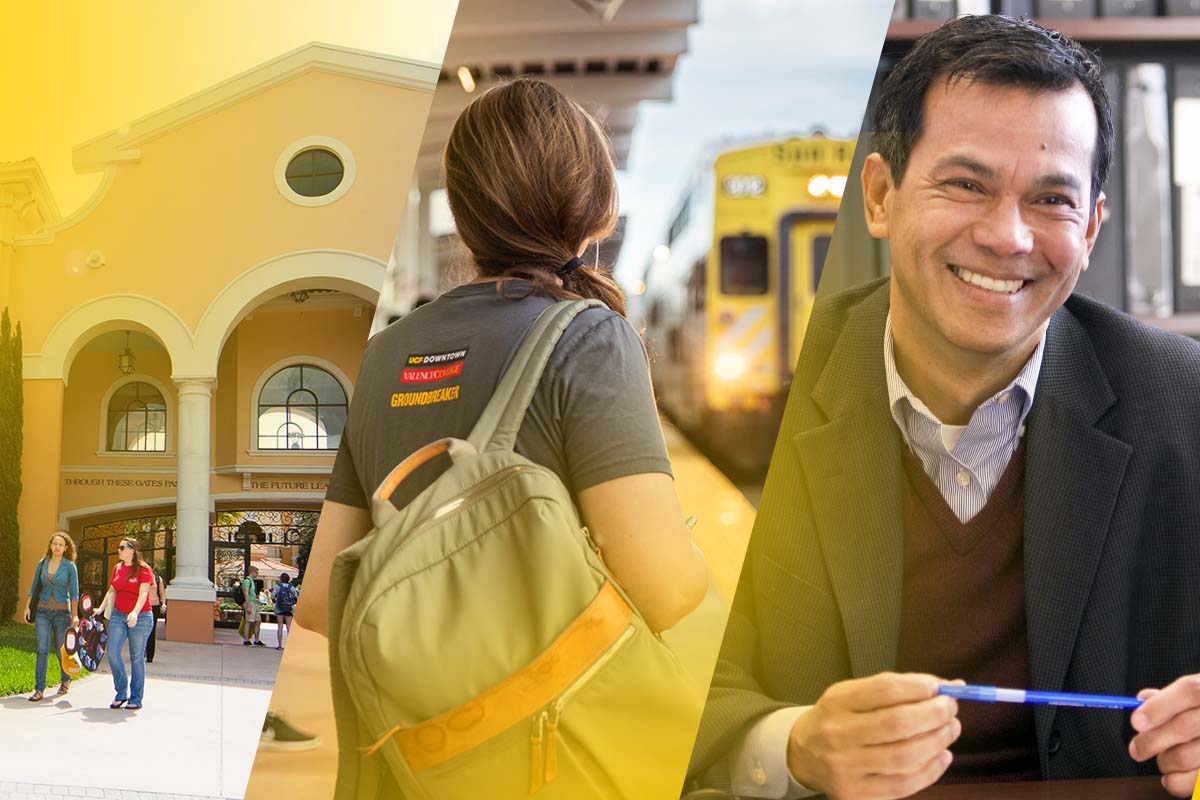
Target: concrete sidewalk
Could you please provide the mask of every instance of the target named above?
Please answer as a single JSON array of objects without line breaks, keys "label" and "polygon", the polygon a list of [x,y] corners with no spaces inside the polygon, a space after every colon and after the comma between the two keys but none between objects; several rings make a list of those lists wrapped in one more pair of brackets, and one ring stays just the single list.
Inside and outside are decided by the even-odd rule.
[{"label": "concrete sidewalk", "polygon": [[275,626],[263,624],[264,647],[244,647],[235,631],[217,629],[213,646],[158,640],[155,662],[148,665],[143,709],[136,711],[108,709],[114,693],[106,657],[100,672],[73,683],[69,695],[59,698],[51,687],[42,703],[30,703],[25,694],[0,700],[0,800],[32,800],[85,797],[131,800],[241,798],[245,790],[281,655],[275,648]]}]

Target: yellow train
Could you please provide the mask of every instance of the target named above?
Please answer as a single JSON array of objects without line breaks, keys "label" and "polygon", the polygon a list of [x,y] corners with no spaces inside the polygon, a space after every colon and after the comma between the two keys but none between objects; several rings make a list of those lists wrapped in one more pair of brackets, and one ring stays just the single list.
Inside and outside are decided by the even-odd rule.
[{"label": "yellow train", "polygon": [[757,469],[769,462],[772,445],[832,234],[854,149],[854,141],[832,139],[816,134],[723,151],[697,172],[678,204],[663,242],[658,245],[646,269],[644,295],[639,298],[658,402],[678,426],[722,453],[736,468]]}]

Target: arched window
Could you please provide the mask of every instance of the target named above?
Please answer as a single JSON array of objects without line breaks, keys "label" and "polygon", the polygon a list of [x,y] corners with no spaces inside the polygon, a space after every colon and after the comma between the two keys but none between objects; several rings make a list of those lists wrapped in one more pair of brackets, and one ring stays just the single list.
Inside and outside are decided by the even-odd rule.
[{"label": "arched window", "polygon": [[164,399],[158,389],[147,383],[138,381],[122,385],[110,398],[107,410],[107,442],[109,451],[122,452],[166,452],[166,407]]},{"label": "arched window", "polygon": [[347,415],[347,398],[344,390],[336,378],[328,372],[316,366],[306,364],[285,367],[271,377],[263,386],[258,399],[258,450],[337,450]]}]

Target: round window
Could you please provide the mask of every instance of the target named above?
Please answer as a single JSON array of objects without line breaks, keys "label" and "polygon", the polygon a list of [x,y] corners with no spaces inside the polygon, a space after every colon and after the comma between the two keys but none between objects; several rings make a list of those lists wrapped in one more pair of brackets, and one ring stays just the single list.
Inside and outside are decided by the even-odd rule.
[{"label": "round window", "polygon": [[345,169],[341,158],[331,150],[321,147],[316,147],[303,150],[294,155],[288,163],[285,172],[285,179],[288,185],[296,194],[306,197],[321,197],[332,193],[343,181]]}]

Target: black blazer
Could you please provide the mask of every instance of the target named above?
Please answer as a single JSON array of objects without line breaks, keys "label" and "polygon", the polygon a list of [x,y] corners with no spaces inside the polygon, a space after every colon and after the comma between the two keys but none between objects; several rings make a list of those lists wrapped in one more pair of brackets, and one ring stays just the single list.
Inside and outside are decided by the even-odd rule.
[{"label": "black blazer", "polygon": [[[1098,303],[1074,295],[1052,317],[1033,405],[1027,418],[1024,541],[1025,595],[1031,688],[1130,695],[1145,687],[1162,687],[1181,675],[1200,672],[1200,344],[1147,326]],[[902,579],[902,439],[889,411],[882,352],[889,286],[887,278],[824,299],[813,311],[694,751],[691,773],[714,785],[728,782],[725,756],[752,723],[769,711],[788,705],[813,703],[834,682],[895,668]],[[1035,716],[1041,770],[1044,778],[1114,777],[1156,772],[1153,762],[1138,766],[1126,752],[1132,733],[1127,712],[1037,706]]]}]

